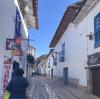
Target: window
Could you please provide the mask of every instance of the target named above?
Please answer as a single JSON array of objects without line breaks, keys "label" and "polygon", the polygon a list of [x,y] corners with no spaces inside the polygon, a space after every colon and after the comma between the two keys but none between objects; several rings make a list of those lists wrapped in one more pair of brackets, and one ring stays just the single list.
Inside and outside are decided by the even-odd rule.
[{"label": "window", "polygon": [[48,67],[49,69],[50,67],[50,60],[49,58]]},{"label": "window", "polygon": [[98,14],[97,15],[94,19],[94,32],[95,34],[94,33],[95,37],[95,42],[94,47],[96,48],[100,46],[100,13]]},{"label": "window", "polygon": [[63,51],[59,52],[59,62],[64,62],[65,58],[65,43],[63,43],[62,46],[62,50]]},{"label": "window", "polygon": [[57,53],[56,51],[55,56],[53,59],[53,65],[57,65]]},{"label": "window", "polygon": [[53,61],[53,65],[57,66],[55,65],[57,65],[57,60],[55,58]]},{"label": "window", "polygon": [[64,57],[65,59],[64,52],[62,51],[60,52],[59,53],[59,62],[64,62]]}]

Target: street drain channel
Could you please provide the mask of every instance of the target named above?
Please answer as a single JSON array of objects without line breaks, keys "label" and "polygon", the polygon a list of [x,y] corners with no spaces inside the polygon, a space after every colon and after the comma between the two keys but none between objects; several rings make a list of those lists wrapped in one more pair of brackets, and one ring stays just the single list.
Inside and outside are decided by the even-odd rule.
[{"label": "street drain channel", "polygon": [[57,95],[57,94],[53,88],[47,84],[45,84],[46,90],[48,94],[50,99],[61,99],[59,95]]}]

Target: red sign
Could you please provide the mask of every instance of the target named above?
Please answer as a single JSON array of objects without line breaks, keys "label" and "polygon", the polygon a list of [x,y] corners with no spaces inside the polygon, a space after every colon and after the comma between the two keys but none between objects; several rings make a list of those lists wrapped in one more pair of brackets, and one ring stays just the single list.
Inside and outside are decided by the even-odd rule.
[{"label": "red sign", "polygon": [[11,64],[11,62],[9,61],[4,61],[4,64]]},{"label": "red sign", "polygon": [[16,45],[21,45],[21,38],[17,38],[16,41]]},{"label": "red sign", "polygon": [[6,89],[9,79],[10,70],[11,66],[11,62],[10,64],[6,63],[8,64],[5,64],[4,76],[3,80],[3,84],[4,94],[6,90]]}]

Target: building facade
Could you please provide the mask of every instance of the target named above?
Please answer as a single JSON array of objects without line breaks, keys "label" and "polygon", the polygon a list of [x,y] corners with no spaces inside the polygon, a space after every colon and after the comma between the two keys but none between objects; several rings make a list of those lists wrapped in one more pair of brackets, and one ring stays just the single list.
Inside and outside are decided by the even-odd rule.
[{"label": "building facade", "polygon": [[30,77],[32,76],[32,70],[34,69],[35,65],[35,58],[36,48],[33,47],[29,45],[29,48],[27,56],[27,64],[28,62],[27,67],[27,77],[30,81]]},{"label": "building facade", "polygon": [[46,54],[44,55],[42,55],[36,59],[35,68],[36,73],[40,75],[46,75],[47,60],[48,59],[47,56],[49,55]]},{"label": "building facade", "polygon": [[[28,36],[28,27],[33,25],[29,24],[26,23],[31,23],[24,19],[24,14],[22,14],[22,11],[21,6],[23,6],[18,4],[20,3],[16,0],[12,0],[6,1],[8,0],[2,0],[4,1],[0,1],[0,13],[1,11],[0,20],[0,51],[0,82],[0,97],[2,96],[5,91],[5,89],[8,83],[12,76],[12,73],[14,65],[21,67],[25,72],[25,77],[26,75],[27,63],[27,59],[28,43],[29,43]],[[36,15],[35,17],[37,17],[37,9],[36,11],[34,12]],[[36,19],[34,19],[34,24],[37,23]],[[33,13],[33,9],[28,10]],[[33,5],[35,5],[34,2]],[[36,9],[36,7],[34,8]]]},{"label": "building facade", "polygon": [[[56,59],[56,64],[52,67],[56,68],[53,71],[55,76],[58,76],[63,77],[63,72],[64,68],[68,67],[68,77],[69,83],[73,84],[77,86],[82,86],[79,88],[86,89],[84,88],[88,89],[88,91],[96,95],[100,96],[100,88],[98,84],[95,82],[99,82],[100,81],[99,76],[99,62],[98,64],[99,59],[99,55],[98,53],[100,52],[99,43],[99,38],[100,20],[100,1],[98,0],[84,0],[80,2],[78,2],[68,7],[62,19],[60,24],[52,41],[51,42],[50,47],[53,48],[54,48],[55,56],[57,56],[57,59],[56,57],[53,59]],[[99,91],[95,90],[98,89]]]}]

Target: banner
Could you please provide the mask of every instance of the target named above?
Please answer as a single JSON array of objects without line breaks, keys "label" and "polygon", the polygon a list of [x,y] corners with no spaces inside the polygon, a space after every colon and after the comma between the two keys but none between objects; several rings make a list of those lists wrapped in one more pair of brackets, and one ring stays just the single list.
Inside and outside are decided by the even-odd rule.
[{"label": "banner", "polygon": [[17,8],[16,10],[16,14],[15,27],[15,47],[18,49],[22,48],[21,47],[21,19],[20,14]]},{"label": "banner", "polygon": [[5,62],[4,60],[4,67],[5,65],[4,69],[4,73],[3,84],[4,94],[6,90],[6,86],[7,87],[10,77],[9,78],[10,74],[11,65],[12,63],[10,61],[6,62],[8,61]]},{"label": "banner", "polygon": [[16,14],[15,27],[15,38],[21,37],[21,19],[20,14],[17,8],[16,10]]}]

